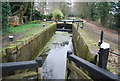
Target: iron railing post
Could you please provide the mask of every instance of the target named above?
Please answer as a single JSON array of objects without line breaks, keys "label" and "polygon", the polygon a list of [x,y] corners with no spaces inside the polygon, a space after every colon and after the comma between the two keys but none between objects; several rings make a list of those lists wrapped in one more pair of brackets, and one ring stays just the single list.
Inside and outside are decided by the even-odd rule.
[{"label": "iron railing post", "polygon": [[99,46],[102,44],[103,40],[103,31],[101,31],[100,39],[98,45]]}]

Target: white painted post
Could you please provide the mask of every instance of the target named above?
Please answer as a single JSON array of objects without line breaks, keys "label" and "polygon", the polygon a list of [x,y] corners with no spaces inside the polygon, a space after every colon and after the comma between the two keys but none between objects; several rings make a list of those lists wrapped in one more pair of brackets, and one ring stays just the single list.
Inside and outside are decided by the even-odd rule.
[{"label": "white painted post", "polygon": [[110,44],[108,43],[103,42],[100,46],[99,55],[99,61],[98,66],[104,69],[108,68],[107,67],[107,64],[109,52]]}]

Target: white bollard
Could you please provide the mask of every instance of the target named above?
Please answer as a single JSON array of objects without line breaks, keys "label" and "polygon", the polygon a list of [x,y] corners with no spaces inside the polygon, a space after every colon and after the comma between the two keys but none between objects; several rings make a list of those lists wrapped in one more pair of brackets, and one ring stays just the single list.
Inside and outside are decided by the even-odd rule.
[{"label": "white bollard", "polygon": [[15,36],[9,36],[9,40],[12,41],[13,41],[13,37]]},{"label": "white bollard", "polygon": [[44,19],[44,23],[46,20],[47,19]]},{"label": "white bollard", "polygon": [[104,69],[107,69],[107,64],[109,52],[110,44],[108,43],[103,42],[100,46],[100,49],[98,55],[99,53],[99,61],[98,66]]}]

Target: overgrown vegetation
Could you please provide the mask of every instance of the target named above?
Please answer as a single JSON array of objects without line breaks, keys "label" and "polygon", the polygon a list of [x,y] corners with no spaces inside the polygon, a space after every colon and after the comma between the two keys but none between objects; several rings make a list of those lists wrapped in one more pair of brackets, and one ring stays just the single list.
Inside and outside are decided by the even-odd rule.
[{"label": "overgrown vegetation", "polygon": [[[37,26],[40,26],[42,24],[25,24],[27,25],[22,25],[10,28],[10,27],[6,29],[3,29],[2,31],[2,35],[10,34],[11,33],[15,33],[13,34],[17,33],[21,33],[26,31],[31,28],[33,28]],[[9,30],[7,33],[6,30]],[[0,30],[0,32],[1,32],[1,31]]]}]

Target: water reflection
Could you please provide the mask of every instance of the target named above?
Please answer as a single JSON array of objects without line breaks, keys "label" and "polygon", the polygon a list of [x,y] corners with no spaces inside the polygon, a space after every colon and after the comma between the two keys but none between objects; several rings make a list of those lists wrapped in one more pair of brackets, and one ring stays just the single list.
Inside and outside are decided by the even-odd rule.
[{"label": "water reflection", "polygon": [[[66,63],[67,51],[71,49],[72,45],[70,34],[65,32],[58,32],[60,33],[56,33],[51,40],[52,40],[51,44],[49,44],[48,48],[51,48],[48,53],[48,55],[43,65],[42,69],[43,69],[42,73],[43,77],[43,79],[65,79],[66,67]],[[56,38],[57,36],[57,40]]]}]

